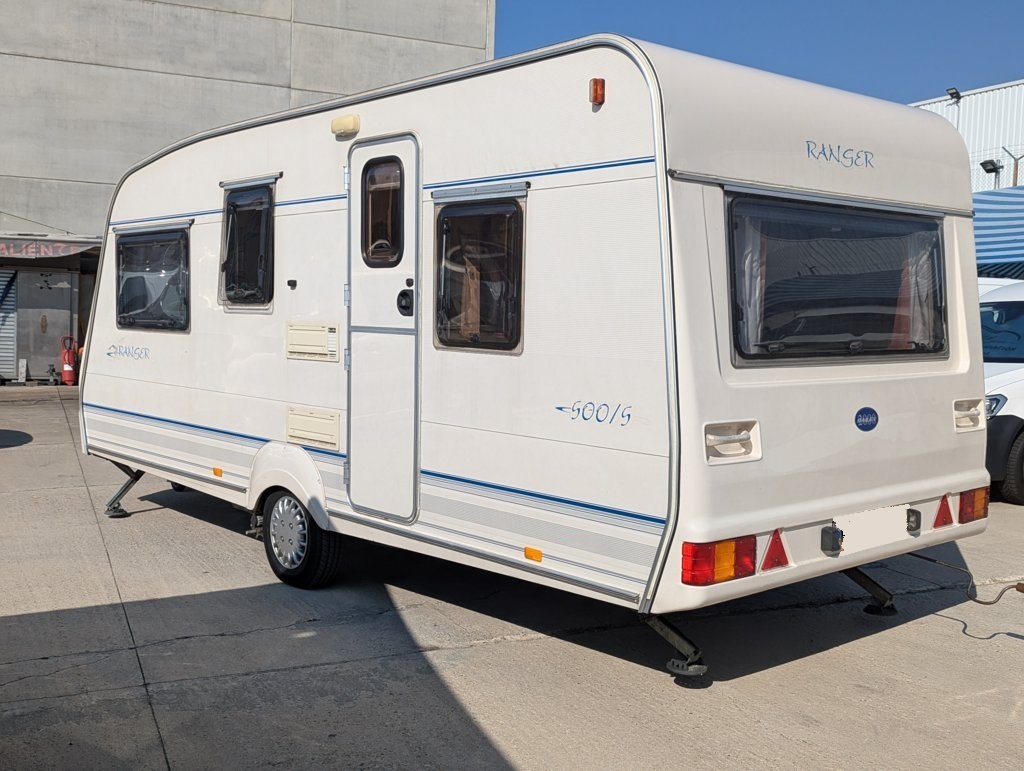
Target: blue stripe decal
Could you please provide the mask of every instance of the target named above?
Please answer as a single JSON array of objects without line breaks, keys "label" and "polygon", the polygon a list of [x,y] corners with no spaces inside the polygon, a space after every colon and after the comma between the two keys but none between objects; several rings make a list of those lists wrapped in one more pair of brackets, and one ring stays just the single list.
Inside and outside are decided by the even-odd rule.
[{"label": "blue stripe decal", "polygon": [[[641,165],[654,163],[656,159],[653,155],[616,161],[581,165],[568,167],[458,180],[427,184],[423,186],[423,190],[487,183],[493,183],[531,178]],[[151,223],[222,214],[223,209],[200,211],[125,220],[111,221],[110,226]],[[346,200],[348,196],[344,194],[313,197],[275,202],[275,208],[314,203]]]},{"label": "blue stripe decal", "polygon": [[321,455],[333,458],[346,459],[348,456],[344,453],[326,450],[321,448],[316,448],[300,444],[299,446],[301,447],[309,453]]},{"label": "blue stripe decal", "polygon": [[[638,513],[526,490],[438,472],[421,469],[421,476],[469,485],[477,488],[518,495],[545,502],[576,507],[581,509],[658,525],[665,525],[666,519]],[[165,424],[203,431],[252,442],[269,443],[269,439],[209,427],[190,423],[152,416],[130,411],[106,407],[90,403],[83,403],[83,407],[120,415],[151,420]],[[346,454],[299,445],[308,452],[334,458],[346,458]]]},{"label": "blue stripe decal", "polygon": [[116,226],[131,224],[138,224],[174,220],[186,218],[213,215],[222,213],[223,209],[210,210],[176,214],[115,221],[111,221],[110,226]]},{"label": "blue stripe decal", "polygon": [[656,159],[652,156],[647,157],[626,159],[618,161],[567,167],[554,169],[466,179],[427,184],[423,186],[424,190],[458,186],[509,181],[529,178],[564,174],[654,163]]},{"label": "blue stripe decal", "polygon": [[175,426],[194,429],[255,442],[268,443],[269,439],[212,428],[205,426],[148,415],[89,403],[83,403],[84,407],[121,415],[146,419]]},{"label": "blue stripe decal", "polygon": [[283,201],[275,202],[275,208],[297,205],[333,201],[342,201],[347,199],[347,194],[342,194],[338,195],[330,195]]},{"label": "blue stripe decal", "polygon": [[[223,209],[216,209],[169,215],[164,215],[152,217],[117,221],[112,221],[110,226],[119,226],[127,224],[139,224],[215,215],[223,214]],[[275,202],[275,209],[290,206],[333,201],[344,201],[349,197],[345,194],[330,195]]]},{"label": "blue stripe decal", "polygon": [[516,494],[548,502],[572,506],[598,512],[661,525],[665,525],[665,519],[623,510],[525,490],[456,476],[433,471],[421,470],[423,476],[468,484],[482,488],[496,491]]}]

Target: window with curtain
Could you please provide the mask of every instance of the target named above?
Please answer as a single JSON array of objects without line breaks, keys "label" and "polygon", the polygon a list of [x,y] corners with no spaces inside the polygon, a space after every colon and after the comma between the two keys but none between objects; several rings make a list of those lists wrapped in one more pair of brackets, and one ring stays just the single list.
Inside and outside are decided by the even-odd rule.
[{"label": "window with curtain", "polygon": [[892,214],[832,205],[790,202],[747,196],[733,198],[730,203],[733,339],[737,355],[748,362],[821,358],[853,358],[861,356],[911,356],[943,354],[947,349],[939,219],[922,216]]}]

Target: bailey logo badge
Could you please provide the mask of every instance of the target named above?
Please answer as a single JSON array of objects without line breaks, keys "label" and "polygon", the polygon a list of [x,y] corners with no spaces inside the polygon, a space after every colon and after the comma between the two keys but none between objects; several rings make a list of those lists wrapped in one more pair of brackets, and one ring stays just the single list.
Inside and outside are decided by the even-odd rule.
[{"label": "bailey logo badge", "polygon": [[873,430],[878,425],[879,419],[879,415],[873,408],[867,407],[863,407],[856,413],[855,420],[855,424],[858,429],[865,432]]}]

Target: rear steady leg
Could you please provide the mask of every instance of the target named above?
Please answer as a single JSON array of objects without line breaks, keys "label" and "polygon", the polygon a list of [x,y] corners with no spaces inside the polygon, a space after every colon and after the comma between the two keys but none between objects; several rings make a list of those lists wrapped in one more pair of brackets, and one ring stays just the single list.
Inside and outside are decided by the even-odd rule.
[{"label": "rear steady leg", "polygon": [[893,595],[858,568],[851,568],[842,572],[872,596],[873,601],[864,607],[864,612],[872,615],[887,616],[894,615],[897,611],[893,603]]},{"label": "rear steady leg", "polygon": [[707,667],[702,661],[702,655],[700,649],[675,627],[660,616],[641,614],[640,619],[668,642],[681,654],[682,658],[673,658],[667,662],[666,667],[669,671],[678,676],[693,677],[704,675],[707,671]]},{"label": "rear steady leg", "polygon": [[134,470],[120,463],[113,462],[115,466],[128,476],[128,479],[111,499],[106,504],[106,515],[111,518],[117,518],[129,516],[131,514],[123,508],[120,503],[121,500],[141,478],[146,473],[142,470]]}]

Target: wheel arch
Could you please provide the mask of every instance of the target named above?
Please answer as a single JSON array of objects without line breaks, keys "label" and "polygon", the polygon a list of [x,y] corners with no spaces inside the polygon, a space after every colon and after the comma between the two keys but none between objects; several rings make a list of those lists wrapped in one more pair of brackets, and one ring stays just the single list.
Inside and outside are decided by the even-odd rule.
[{"label": "wheel arch", "polygon": [[330,521],[327,512],[324,485],[315,464],[309,454],[295,445],[271,442],[260,449],[253,462],[247,504],[250,510],[257,511],[261,509],[268,495],[279,489],[286,490],[300,499],[321,529],[330,530]]}]

